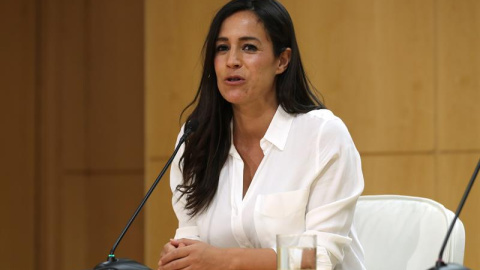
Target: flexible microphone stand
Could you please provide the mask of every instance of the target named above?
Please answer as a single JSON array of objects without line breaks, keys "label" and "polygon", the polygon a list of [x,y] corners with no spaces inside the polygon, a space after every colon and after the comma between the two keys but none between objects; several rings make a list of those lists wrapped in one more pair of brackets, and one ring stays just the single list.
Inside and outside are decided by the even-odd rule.
[{"label": "flexible microphone stand", "polygon": [[186,123],[183,136],[180,139],[172,155],[146,194],[138,207],[132,216],[116,241],[111,250],[107,258],[107,261],[101,263],[95,266],[94,270],[152,270],[146,266],[139,263],[133,260],[127,259],[117,259],[115,256],[115,251],[120,242],[141,210],[155,188],[161,179],[172,162],[178,151],[181,145],[185,142],[187,138],[191,133],[195,132],[198,127],[198,121],[194,120],[191,120]]},{"label": "flexible microphone stand", "polygon": [[445,249],[450,236],[453,230],[455,223],[458,218],[467,198],[477,176],[480,169],[480,159],[477,165],[467,187],[465,191],[461,201],[457,209],[454,217],[445,238],[439,254],[439,257],[434,267],[428,269],[431,270],[469,270],[469,268],[464,267],[464,266],[452,263],[448,264],[445,263],[442,258]]}]

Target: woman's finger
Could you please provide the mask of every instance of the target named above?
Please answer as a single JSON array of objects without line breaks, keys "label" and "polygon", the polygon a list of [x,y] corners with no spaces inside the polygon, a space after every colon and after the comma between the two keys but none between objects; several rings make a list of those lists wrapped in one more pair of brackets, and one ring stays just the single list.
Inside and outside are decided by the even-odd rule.
[{"label": "woman's finger", "polygon": [[201,241],[189,239],[183,238],[181,239],[171,239],[170,242],[172,245],[177,246],[182,243],[186,246],[188,246],[197,243],[201,243]]},{"label": "woman's finger", "polygon": [[173,250],[165,254],[160,260],[161,265],[166,265],[172,262],[188,256],[190,252],[190,250],[189,249],[184,247],[185,248],[176,248]]},{"label": "woman's finger", "polygon": [[160,258],[158,262],[159,267],[162,263],[161,264],[161,259],[167,254],[171,252],[177,248],[170,243],[166,243],[163,248],[160,254]]},{"label": "woman's finger", "polygon": [[169,262],[163,265],[162,264],[161,270],[174,270],[185,269],[189,267],[191,263],[188,262],[188,258],[184,257]]}]

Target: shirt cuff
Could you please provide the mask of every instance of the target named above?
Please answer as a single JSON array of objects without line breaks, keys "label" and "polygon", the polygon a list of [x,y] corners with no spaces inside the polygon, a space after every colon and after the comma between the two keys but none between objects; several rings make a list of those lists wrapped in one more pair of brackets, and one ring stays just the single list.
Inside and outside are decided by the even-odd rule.
[{"label": "shirt cuff", "polygon": [[196,240],[200,240],[199,234],[197,226],[186,226],[188,227],[183,227],[179,228],[176,230],[175,239],[183,239],[181,238]]}]

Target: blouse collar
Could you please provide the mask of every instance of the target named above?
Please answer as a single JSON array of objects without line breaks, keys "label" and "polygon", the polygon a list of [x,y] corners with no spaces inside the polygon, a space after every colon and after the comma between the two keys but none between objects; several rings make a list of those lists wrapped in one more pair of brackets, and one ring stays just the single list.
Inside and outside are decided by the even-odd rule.
[{"label": "blouse collar", "polygon": [[[264,136],[260,141],[260,145],[265,155],[265,151],[269,148],[268,147],[270,143],[282,151],[284,150],[288,137],[292,122],[295,116],[290,114],[285,111],[281,105],[279,105],[275,114]],[[239,156],[234,146],[233,141],[233,136],[231,137],[231,146],[229,154],[235,156]],[[233,135],[233,122],[232,120],[230,127]]]},{"label": "blouse collar", "polygon": [[265,134],[260,143],[263,150],[265,153],[266,147],[265,142],[267,141],[277,147],[278,149],[283,151],[285,146],[294,116],[286,112],[281,105],[279,105],[275,114]]}]

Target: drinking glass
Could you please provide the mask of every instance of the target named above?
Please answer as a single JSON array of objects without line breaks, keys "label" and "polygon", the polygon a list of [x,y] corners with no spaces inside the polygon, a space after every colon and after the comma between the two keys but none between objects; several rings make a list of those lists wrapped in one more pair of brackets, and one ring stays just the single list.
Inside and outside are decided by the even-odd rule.
[{"label": "drinking glass", "polygon": [[277,270],[301,270],[316,270],[316,255],[317,239],[316,235],[300,234],[292,234],[288,235],[276,235],[277,253]]}]

